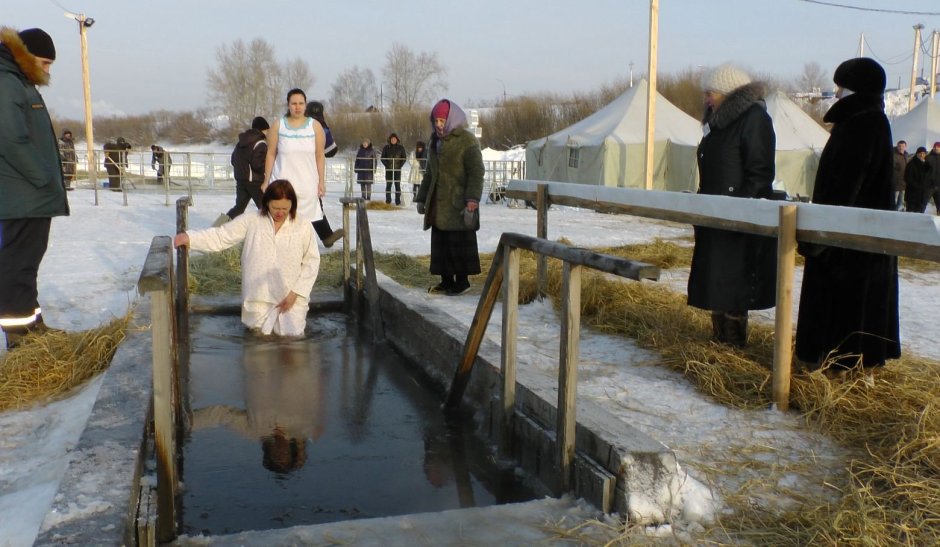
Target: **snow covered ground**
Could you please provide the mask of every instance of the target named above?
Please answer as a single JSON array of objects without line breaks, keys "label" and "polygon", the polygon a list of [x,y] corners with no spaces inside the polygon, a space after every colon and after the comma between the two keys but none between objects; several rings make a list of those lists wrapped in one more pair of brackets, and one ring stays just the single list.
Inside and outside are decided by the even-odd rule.
[{"label": "snow covered ground", "polygon": [[[718,405],[701,395],[680,376],[657,365],[657,355],[636,347],[630,340],[583,330],[578,395],[592,399],[620,418],[673,448],[697,485],[731,490],[750,477],[747,465],[717,473],[705,471],[733,447],[747,449],[754,461],[769,466],[813,458],[821,469],[837,473],[843,453],[831,440],[803,428],[798,416],[770,411],[739,411]],[[136,299],[136,280],[153,236],[173,234],[176,208],[165,206],[163,195],[130,193],[128,206],[123,206],[121,193],[100,192],[100,205],[95,207],[93,191],[81,188],[69,194],[72,216],[54,219],[49,249],[40,271],[40,298],[47,323],[64,329],[89,329],[122,315]],[[31,545],[45,517],[65,467],[65,455],[80,435],[100,384],[96,379],[66,400],[0,415],[0,546]],[[579,246],[615,245],[646,241],[658,237],[687,241],[692,229],[681,225],[555,206],[549,213],[549,239],[564,237]],[[940,273],[903,274],[901,285],[902,340],[906,351],[940,359],[933,302],[940,302]],[[528,356],[521,365],[554,377],[557,358],[558,318],[549,304],[525,305],[521,311],[519,355]],[[393,211],[370,211],[374,250],[419,255],[428,254],[430,233],[421,231],[420,217],[410,208]],[[501,232],[510,231],[535,235],[535,211],[487,203],[482,208],[481,252],[494,251]],[[189,215],[191,227],[206,227],[233,202],[229,193],[197,194]],[[676,527],[693,527],[696,520],[709,516],[707,489],[687,489],[686,511]],[[470,325],[477,298],[467,295],[444,300],[455,320]],[[342,187],[331,185],[326,212],[336,226],[342,217],[337,199]],[[783,476],[779,486],[810,492],[819,485],[803,484],[799,477]],[[666,272],[663,281],[679,291],[684,290],[686,271]],[[498,343],[500,314],[497,309],[487,335]],[[445,298],[424,295],[432,303]]]}]

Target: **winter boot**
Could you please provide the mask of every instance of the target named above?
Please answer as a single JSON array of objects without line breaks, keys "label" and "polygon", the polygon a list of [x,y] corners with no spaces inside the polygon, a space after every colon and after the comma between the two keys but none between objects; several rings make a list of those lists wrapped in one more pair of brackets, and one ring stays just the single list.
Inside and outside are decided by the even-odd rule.
[{"label": "winter boot", "polygon": [[330,248],[338,240],[344,236],[344,229],[333,231],[325,214],[322,219],[312,222],[313,226],[319,238],[323,243],[325,247]]},{"label": "winter boot", "polygon": [[6,345],[7,351],[18,347],[29,332],[26,327],[3,327],[3,331],[6,337]]},{"label": "winter boot", "polygon": [[230,221],[231,219],[227,214],[223,213],[216,218],[217,219],[213,222],[212,227],[219,227],[226,223]]},{"label": "winter boot", "polygon": [[748,315],[746,311],[723,314],[726,327],[726,343],[735,347],[743,348],[747,342],[747,337]]}]

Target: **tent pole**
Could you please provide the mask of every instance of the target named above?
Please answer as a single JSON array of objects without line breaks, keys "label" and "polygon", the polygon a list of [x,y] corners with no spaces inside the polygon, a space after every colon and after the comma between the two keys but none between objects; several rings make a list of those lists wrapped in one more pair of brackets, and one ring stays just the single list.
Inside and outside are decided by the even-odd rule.
[{"label": "tent pole", "polygon": [[645,188],[650,191],[653,187],[654,134],[655,130],[655,103],[657,80],[658,27],[658,0],[650,0],[650,24],[649,47],[648,76],[647,111],[646,128],[646,150],[645,173]]}]

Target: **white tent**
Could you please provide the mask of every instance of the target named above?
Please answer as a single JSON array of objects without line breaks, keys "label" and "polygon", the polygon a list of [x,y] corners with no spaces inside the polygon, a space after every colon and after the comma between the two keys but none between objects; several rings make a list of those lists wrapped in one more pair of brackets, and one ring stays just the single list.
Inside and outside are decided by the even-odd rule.
[{"label": "white tent", "polygon": [[820,154],[829,137],[829,133],[806,113],[782,91],[773,91],[766,99],[768,113],[772,119],[776,138],[776,177],[775,186],[779,189],[784,189],[792,195],[811,196]]},{"label": "white tent", "polygon": [[[526,178],[536,180],[546,180],[618,187],[645,188],[646,99],[648,86],[644,79],[609,104],[585,119],[547,137],[529,142],[526,146]],[[654,141],[654,190],[697,190],[696,146],[702,135],[700,123],[671,104],[661,95],[657,93]]]},{"label": "white tent", "polygon": [[905,140],[908,144],[908,151],[913,152],[918,147],[923,146],[931,150],[934,142],[940,141],[940,104],[936,99],[932,99],[928,96],[917,104],[912,110],[898,117],[891,122],[893,141]]}]

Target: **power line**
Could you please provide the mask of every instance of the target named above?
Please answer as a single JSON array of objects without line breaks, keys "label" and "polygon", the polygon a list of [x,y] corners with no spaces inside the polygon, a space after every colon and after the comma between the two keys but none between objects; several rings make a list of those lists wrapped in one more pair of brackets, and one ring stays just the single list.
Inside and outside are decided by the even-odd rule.
[{"label": "power line", "polygon": [[858,11],[875,12],[894,14],[914,15],[933,16],[940,16],[940,12],[928,12],[873,8],[869,8],[823,1],[819,0],[801,0],[803,2],[840,8],[858,10]]}]

